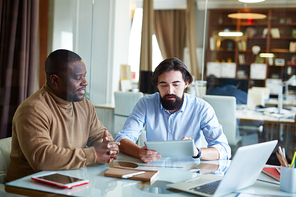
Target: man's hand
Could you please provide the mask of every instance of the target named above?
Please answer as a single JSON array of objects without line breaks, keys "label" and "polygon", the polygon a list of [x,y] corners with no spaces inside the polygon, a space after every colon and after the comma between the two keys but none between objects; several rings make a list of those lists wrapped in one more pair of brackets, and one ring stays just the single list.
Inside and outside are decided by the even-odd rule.
[{"label": "man's hand", "polygon": [[143,146],[139,151],[139,155],[140,159],[146,163],[152,162],[156,160],[161,158],[161,155],[155,151],[154,150],[150,150],[146,149],[146,146]]},{"label": "man's hand", "polygon": [[105,142],[114,141],[112,140],[109,138],[108,139],[108,134],[109,134],[108,130],[105,130],[104,133],[103,138],[102,136],[101,142]]},{"label": "man's hand", "polygon": [[116,159],[119,152],[119,148],[117,147],[121,144],[120,143],[115,141],[111,141],[108,137],[108,131],[106,130],[104,131],[104,135],[102,138],[99,143],[95,144],[94,146],[96,153],[97,157],[96,162],[99,163],[107,163],[111,162],[115,159]]}]

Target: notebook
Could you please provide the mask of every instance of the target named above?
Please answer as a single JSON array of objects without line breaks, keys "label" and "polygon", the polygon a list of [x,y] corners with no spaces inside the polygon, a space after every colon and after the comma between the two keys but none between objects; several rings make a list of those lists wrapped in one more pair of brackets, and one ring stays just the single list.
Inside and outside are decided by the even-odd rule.
[{"label": "notebook", "polygon": [[[116,166],[111,168],[104,173],[104,176],[119,178],[124,178],[133,180],[137,180],[147,182],[153,182],[157,179],[159,172],[158,170],[147,170],[131,168],[127,167]],[[125,175],[132,175],[130,176],[126,176],[125,178]],[[135,174],[138,173],[140,174]]]},{"label": "notebook", "polygon": [[281,167],[264,167],[262,171],[262,173],[263,173],[278,181],[280,181],[280,173]]},{"label": "notebook", "polygon": [[235,154],[227,171],[223,177],[211,174],[203,175],[196,178],[172,184],[169,184],[166,186],[176,189],[187,192],[204,196],[221,196],[249,186],[255,183],[262,170],[264,166],[274,149],[278,141],[274,140],[272,141],[266,142],[245,146],[238,148]]}]

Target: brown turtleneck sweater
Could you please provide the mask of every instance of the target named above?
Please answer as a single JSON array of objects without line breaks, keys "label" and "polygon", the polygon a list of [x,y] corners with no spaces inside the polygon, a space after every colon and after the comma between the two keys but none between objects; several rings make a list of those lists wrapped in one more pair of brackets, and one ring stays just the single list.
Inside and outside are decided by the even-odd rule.
[{"label": "brown turtleneck sweater", "polygon": [[[102,123],[98,120],[94,106],[85,98],[79,102],[68,102],[56,96],[46,83],[41,89],[37,91],[20,105],[14,115],[12,126],[12,148],[10,158],[10,162],[7,175],[7,180],[11,181],[31,174],[43,170],[60,170],[77,169],[96,162],[96,156],[95,149],[92,147],[93,143],[98,141],[103,135],[105,128]],[[113,138],[110,134],[108,138]]]}]

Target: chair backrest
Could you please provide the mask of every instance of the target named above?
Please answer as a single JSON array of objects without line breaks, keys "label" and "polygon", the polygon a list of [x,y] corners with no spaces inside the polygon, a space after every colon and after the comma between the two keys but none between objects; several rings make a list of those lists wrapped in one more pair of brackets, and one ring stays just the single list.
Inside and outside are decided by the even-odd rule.
[{"label": "chair backrest", "polygon": [[264,92],[256,89],[249,89],[248,91],[247,106],[248,108],[253,110],[255,109],[257,105],[261,105],[264,106],[265,104],[264,97],[265,99],[264,94]]},{"label": "chair backrest", "polygon": [[132,111],[135,105],[142,96],[143,98],[143,93],[141,92],[114,92],[115,103],[114,114],[114,131],[113,135],[116,135],[122,128],[127,118],[128,118]]},{"label": "chair backrest", "polygon": [[263,92],[264,100],[268,100],[270,96],[270,89],[267,87],[252,87],[251,89],[255,91],[258,91]]},{"label": "chair backrest", "polygon": [[11,137],[7,137],[9,138],[0,139],[0,183],[5,183],[6,181],[6,175],[9,163],[10,163],[10,159],[11,145]]},{"label": "chair backrest", "polygon": [[219,96],[205,95],[203,99],[209,103],[213,108],[215,112],[219,122],[222,126],[223,131],[227,138],[229,145],[231,145],[236,146],[237,144],[241,139],[239,132],[237,128],[237,122],[235,112],[236,114],[236,98],[233,96]]}]

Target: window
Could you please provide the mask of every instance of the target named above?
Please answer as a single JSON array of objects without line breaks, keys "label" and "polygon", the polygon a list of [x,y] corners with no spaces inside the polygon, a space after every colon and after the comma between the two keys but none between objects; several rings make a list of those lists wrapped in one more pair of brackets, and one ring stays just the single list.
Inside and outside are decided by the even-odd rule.
[{"label": "window", "polygon": [[[131,71],[136,74],[135,82],[138,82],[139,74],[140,58],[141,40],[142,20],[143,12],[142,8],[137,8],[135,11],[134,17],[132,23],[130,36],[129,41],[129,52],[128,63],[131,67]],[[153,71],[157,66],[163,59],[162,55],[161,54],[157,40],[155,35],[153,35],[152,40],[152,69]]]}]

